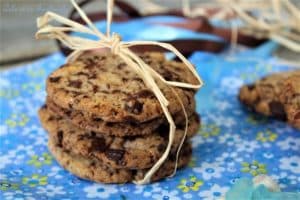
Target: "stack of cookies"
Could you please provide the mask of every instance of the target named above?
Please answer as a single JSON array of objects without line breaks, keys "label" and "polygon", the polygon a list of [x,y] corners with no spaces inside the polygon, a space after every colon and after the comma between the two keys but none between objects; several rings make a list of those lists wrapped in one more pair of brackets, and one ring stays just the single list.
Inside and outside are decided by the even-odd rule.
[{"label": "stack of cookies", "polygon": [[[65,64],[53,72],[47,79],[46,87],[47,93],[46,103],[39,111],[39,116],[42,124],[49,134],[49,149],[58,162],[66,169],[79,177],[97,182],[110,183],[123,183],[142,179],[147,171],[157,162],[164,152],[168,143],[169,131],[169,125],[165,117],[159,102],[151,91],[146,86],[141,78],[118,56],[107,53],[86,53],[75,61]],[[150,180],[155,181],[168,176],[172,174],[175,166],[177,150],[184,135],[185,125],[185,117],[180,102],[184,105],[189,117],[187,136],[179,155],[178,167],[183,167],[189,162],[192,150],[189,140],[197,131],[200,125],[199,118],[195,111],[195,103],[194,96],[196,91],[189,89],[170,87],[157,80],[158,85],[165,96],[169,101],[169,108],[177,127],[172,148],[167,160]],[[197,84],[197,80],[184,64],[179,62],[166,60],[163,54],[157,53],[145,53],[140,56],[144,61],[167,80]],[[174,90],[180,99],[180,101],[174,94]]]}]

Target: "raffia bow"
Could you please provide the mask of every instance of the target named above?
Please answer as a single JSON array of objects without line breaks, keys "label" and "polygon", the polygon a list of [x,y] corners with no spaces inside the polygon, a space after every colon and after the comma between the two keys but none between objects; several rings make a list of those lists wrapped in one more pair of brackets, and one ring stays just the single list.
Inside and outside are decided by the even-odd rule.
[{"label": "raffia bow", "polygon": [[[105,35],[98,30],[76,3],[74,0],[70,0],[73,5],[81,17],[86,23],[88,27],[82,25],[52,12],[48,12],[37,19],[38,30],[36,34],[37,39],[49,38],[53,39],[57,39],[74,51],[68,56],[67,60],[70,61],[79,57],[84,51],[105,48],[109,48],[111,52],[121,57],[143,80],[146,86],[153,91],[161,106],[170,126],[169,133],[169,141],[166,149],[164,153],[161,157],[147,173],[143,179],[135,182],[137,184],[144,184],[149,182],[152,176],[160,167],[168,157],[174,138],[176,127],[173,119],[168,109],[168,101],[161,91],[154,79],[158,79],[169,86],[181,87],[184,88],[199,89],[203,84],[201,79],[192,65],[179,51],[170,44],[151,41],[135,41],[127,42],[121,41],[121,37],[116,34],[110,34],[110,27],[112,19],[113,5],[113,0],[108,0],[107,7],[107,33]],[[165,48],[173,53],[184,63],[197,79],[200,83],[196,85],[182,82],[170,81],[165,80],[160,74],[155,71],[133,52],[128,48],[136,45],[156,45]],[[65,33],[69,31],[83,33],[85,33],[96,36],[100,40],[92,40],[80,37],[72,36]],[[49,24],[53,19],[63,24],[67,27],[57,27]],[[185,138],[184,136],[177,152],[177,159],[180,149]],[[184,107],[181,102],[185,116],[187,122],[187,115]],[[177,160],[176,161],[175,171],[177,166]],[[177,99],[179,97],[175,94]],[[175,90],[171,88],[173,92]]]}]

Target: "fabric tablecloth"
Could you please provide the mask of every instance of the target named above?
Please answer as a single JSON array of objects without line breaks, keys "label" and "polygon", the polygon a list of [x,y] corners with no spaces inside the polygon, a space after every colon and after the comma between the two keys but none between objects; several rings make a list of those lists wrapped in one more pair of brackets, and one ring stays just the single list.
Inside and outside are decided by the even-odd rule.
[{"label": "fabric tablecloth", "polygon": [[64,58],[59,52],[22,67],[2,72],[0,79],[0,105],[1,113],[0,136],[0,199],[85,199],[89,198],[122,200],[145,199],[177,200],[182,199],[202,199],[207,200],[216,199],[224,194],[241,177],[251,177],[261,174],[267,174],[274,178],[280,185],[283,191],[300,192],[300,131],[293,128],[283,122],[259,116],[248,111],[238,102],[237,97],[238,89],[242,84],[251,82],[267,74],[292,69],[287,66],[278,65],[276,59],[268,56],[263,48],[252,51],[235,52],[234,57],[226,55],[217,55],[201,52],[195,53],[190,59],[204,80],[205,85],[197,94],[197,111],[201,114],[202,126],[193,140],[193,158],[186,169],[179,170],[175,176],[156,183],[145,185],[123,184],[119,185],[113,184],[108,185],[95,183],[77,178],[59,166],[47,149],[47,133],[42,129],[37,116],[37,110],[43,103],[45,99],[45,80],[48,74],[64,62]]}]

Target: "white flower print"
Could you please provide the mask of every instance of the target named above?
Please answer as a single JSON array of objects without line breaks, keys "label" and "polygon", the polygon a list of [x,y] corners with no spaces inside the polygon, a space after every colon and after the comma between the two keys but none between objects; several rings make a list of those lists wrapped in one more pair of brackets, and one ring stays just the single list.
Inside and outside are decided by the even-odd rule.
[{"label": "white flower print", "polygon": [[243,80],[239,78],[235,77],[225,77],[227,78],[223,78],[221,81],[222,88],[226,89],[226,92],[230,94],[235,94],[242,85],[243,84]]},{"label": "white flower print", "polygon": [[212,163],[203,162],[200,167],[196,167],[192,170],[198,173],[202,174],[202,176],[204,180],[208,180],[214,177],[216,178],[220,178],[222,174],[223,170],[224,171],[226,170],[222,167],[220,165],[218,162]]},{"label": "white flower print", "polygon": [[8,134],[8,130],[7,126],[3,125],[0,125],[0,136],[3,136]]},{"label": "white flower print", "polygon": [[206,143],[211,143],[215,141],[214,137],[203,138],[203,137],[196,135],[198,136],[196,136],[192,138],[191,139],[192,143],[192,147],[195,148],[196,148],[200,145]]},{"label": "white flower print", "polygon": [[254,151],[254,150],[259,148],[260,146],[257,141],[250,141],[242,140],[242,141],[237,144],[236,143],[237,151],[241,152],[239,151],[243,151],[248,152],[250,153]]},{"label": "white flower print", "polygon": [[[9,151],[7,155],[8,157],[13,158],[14,165],[15,164],[19,164],[23,162],[25,157],[26,156],[30,156],[34,155],[33,147],[28,145],[29,146],[19,145],[16,149]],[[0,163],[0,167],[1,169],[1,165]],[[1,157],[0,159],[1,161]]]},{"label": "white flower print", "polygon": [[193,197],[193,195],[189,193],[185,193],[187,194],[183,194],[183,197],[186,199],[192,199]]},{"label": "white flower print", "polygon": [[144,197],[149,197],[153,194],[151,193],[160,192],[162,189],[159,183],[153,183],[155,184],[147,185],[137,185],[136,184],[134,193],[136,194],[140,194],[142,193]]},{"label": "white flower print", "polygon": [[0,174],[0,180],[6,180],[7,179],[7,175],[5,174]]},{"label": "white flower print", "polygon": [[56,187],[53,185],[48,185],[44,187],[39,187],[37,188],[37,192],[38,194],[42,194],[47,196],[49,197],[53,197],[57,195],[63,194],[67,193],[63,191],[63,187],[62,186],[58,186]]},{"label": "white flower print", "polygon": [[182,199],[177,196],[178,195],[178,191],[176,190],[169,191],[167,190],[162,190],[158,193],[156,193],[152,195],[152,198],[155,200],[179,200]]},{"label": "white flower print", "polygon": [[1,89],[5,88],[6,87],[10,87],[11,84],[10,81],[1,77],[0,78],[0,83]]},{"label": "white flower print", "polygon": [[218,101],[216,102],[216,106],[219,110],[223,111],[231,107],[231,106],[228,102],[224,101]]},{"label": "white flower print", "polygon": [[241,162],[243,161],[242,157],[238,157],[238,153],[234,152],[229,152],[231,153],[225,152],[220,156],[216,158],[216,160],[217,161],[221,163],[223,163],[229,166],[234,166],[236,162]]},{"label": "white flower print", "polygon": [[52,177],[56,179],[60,179],[64,177],[58,173],[63,170],[62,169],[62,168],[55,166],[53,167],[51,167],[50,171],[47,176],[50,177]]},{"label": "white flower print", "polygon": [[11,155],[15,155],[14,156],[21,153],[22,154],[24,154],[30,156],[34,155],[33,147],[28,145],[29,146],[20,145],[18,147],[13,150],[9,151],[10,156]]},{"label": "white flower print", "polygon": [[294,150],[296,151],[300,149],[300,138],[295,138],[288,136],[290,137],[288,137],[284,140],[280,141],[276,143],[280,148],[280,149],[285,150],[290,150],[288,149]]},{"label": "white flower print", "polygon": [[8,154],[6,155],[1,155],[0,158],[0,162],[1,160],[0,165],[0,169],[3,169],[4,168],[9,164],[13,163],[13,155]]},{"label": "white flower print", "polygon": [[36,125],[31,125],[33,126],[26,126],[21,133],[22,135],[31,137],[35,137],[39,135],[46,135],[45,131],[40,127]]},{"label": "white flower print", "polygon": [[226,134],[220,136],[218,142],[221,144],[226,144],[228,146],[232,146],[239,143],[241,140],[239,135],[234,134],[230,133],[226,133]]},{"label": "white flower print", "polygon": [[197,194],[202,198],[200,199],[207,200],[215,200],[219,199],[223,196],[224,196],[226,192],[227,192],[229,188],[227,187],[222,187],[217,184],[214,184],[209,190],[201,191]]},{"label": "white flower print", "polygon": [[280,166],[278,166],[282,169],[291,171],[291,172],[300,174],[300,157],[298,156],[292,156],[290,157],[285,157],[280,159]]},{"label": "white flower print", "polygon": [[8,200],[35,200],[35,198],[33,198],[31,193],[27,192],[22,192],[24,191],[16,190],[18,191],[9,192],[5,192],[4,195],[5,199]]},{"label": "white flower print", "polygon": [[83,189],[87,194],[87,198],[100,198],[105,199],[111,196],[111,194],[117,193],[118,191],[116,187],[117,186],[111,185],[97,184],[93,184],[90,186],[88,186]]},{"label": "white flower print", "polygon": [[228,128],[229,128],[235,125],[236,123],[236,121],[231,117],[226,116],[226,117],[220,115],[214,114],[215,115],[211,115],[209,116],[217,126],[224,126]]},{"label": "white flower print", "polygon": [[281,172],[279,173],[281,174],[277,175],[278,174],[270,176],[279,184],[280,188],[285,188],[290,185],[293,184],[293,185],[297,184],[297,176],[289,174],[286,172]]}]

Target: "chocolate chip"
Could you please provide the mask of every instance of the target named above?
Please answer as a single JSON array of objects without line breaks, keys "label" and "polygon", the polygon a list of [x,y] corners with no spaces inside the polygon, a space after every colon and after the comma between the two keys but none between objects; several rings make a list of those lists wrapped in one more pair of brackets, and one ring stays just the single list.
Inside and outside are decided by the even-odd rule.
[{"label": "chocolate chip", "polygon": [[166,145],[162,144],[160,144],[160,146],[159,144],[157,148],[159,152],[163,152],[166,148]]},{"label": "chocolate chip", "polygon": [[98,117],[94,117],[93,120],[93,121],[97,122],[104,121],[102,119]]},{"label": "chocolate chip", "polygon": [[122,69],[127,65],[125,63],[119,63],[117,66],[117,67],[120,71]]},{"label": "chocolate chip", "polygon": [[270,111],[273,116],[277,118],[282,120],[286,120],[286,114],[284,108],[284,106],[282,105],[283,104],[277,101],[271,101],[269,104]]},{"label": "chocolate chip", "polygon": [[109,91],[105,90],[101,90],[99,91],[100,93],[109,94]]},{"label": "chocolate chip", "polygon": [[145,89],[138,92],[139,93],[134,94],[135,97],[140,98],[153,98],[156,96],[154,94],[151,90]]},{"label": "chocolate chip", "polygon": [[255,85],[254,84],[250,84],[248,85],[247,86],[250,91],[252,91],[255,87]]},{"label": "chocolate chip", "polygon": [[42,107],[42,109],[47,109],[47,105],[45,103]]},{"label": "chocolate chip", "polygon": [[63,134],[63,130],[62,132],[61,130],[57,132],[58,141],[57,146],[61,147],[62,149],[63,145],[62,147]]},{"label": "chocolate chip", "polygon": [[124,122],[129,124],[132,125],[137,125],[138,123],[138,122],[134,117],[130,116],[125,116],[124,118]]},{"label": "chocolate chip", "polygon": [[104,152],[107,148],[107,146],[104,138],[97,137],[93,137],[91,144],[90,151],[97,152]]},{"label": "chocolate chip", "polygon": [[69,82],[68,86],[76,88],[80,88],[82,84],[82,81],[80,80],[76,80],[72,81],[73,80],[69,81]]},{"label": "chocolate chip", "polygon": [[106,151],[105,154],[106,155],[108,159],[112,160],[118,163],[122,160],[125,153],[125,151],[123,150],[114,149],[110,149]]},{"label": "chocolate chip", "polygon": [[142,83],[144,81],[140,78],[136,77],[131,80],[137,81]]},{"label": "chocolate chip", "polygon": [[60,82],[58,81],[62,78],[59,76],[55,77],[50,77],[49,80],[51,82]]},{"label": "chocolate chip", "polygon": [[75,74],[78,75],[89,76],[89,74],[84,72],[79,72]]},{"label": "chocolate chip", "polygon": [[93,91],[94,93],[98,92],[99,87],[97,85],[93,85]]},{"label": "chocolate chip", "polygon": [[128,80],[128,79],[123,77],[122,80],[123,82],[127,82]]},{"label": "chocolate chip", "polygon": [[125,103],[125,110],[131,113],[138,114],[140,114],[142,112],[143,108],[143,103],[139,102],[138,100],[132,99]]},{"label": "chocolate chip", "polygon": [[70,110],[66,110],[68,111],[65,111],[65,115],[70,116],[71,115],[71,111]]},{"label": "chocolate chip", "polygon": [[92,137],[96,137],[97,133],[93,131],[90,132],[91,136]]},{"label": "chocolate chip", "polygon": [[299,112],[295,114],[294,118],[295,120],[299,120],[300,118],[300,112]]},{"label": "chocolate chip", "polygon": [[121,93],[123,91],[116,89],[111,91],[112,94]]},{"label": "chocolate chip", "polygon": [[48,121],[53,121],[55,118],[52,116],[51,115],[48,119]]}]

